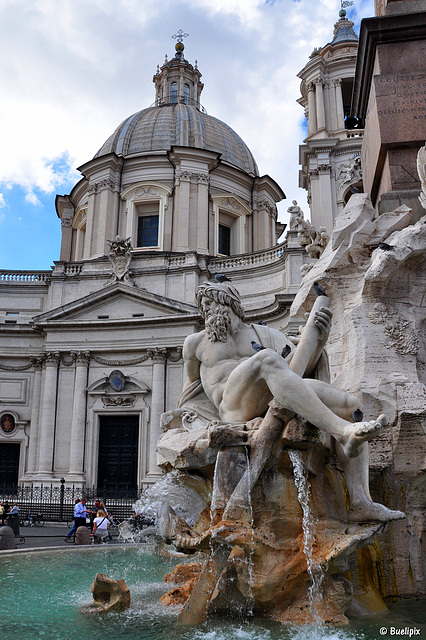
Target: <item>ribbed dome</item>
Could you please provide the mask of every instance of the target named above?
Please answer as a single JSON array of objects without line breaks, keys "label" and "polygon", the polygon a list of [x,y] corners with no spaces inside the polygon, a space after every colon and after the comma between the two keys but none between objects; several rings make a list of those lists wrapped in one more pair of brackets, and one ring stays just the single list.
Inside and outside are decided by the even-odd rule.
[{"label": "ribbed dome", "polygon": [[99,150],[95,157],[99,157],[114,152],[118,155],[128,155],[152,151],[170,150],[172,146],[185,146],[203,149],[220,153],[222,160],[251,175],[258,176],[258,169],[252,153],[240,137],[225,123],[202,112],[194,106],[178,103],[144,109],[125,119]]}]

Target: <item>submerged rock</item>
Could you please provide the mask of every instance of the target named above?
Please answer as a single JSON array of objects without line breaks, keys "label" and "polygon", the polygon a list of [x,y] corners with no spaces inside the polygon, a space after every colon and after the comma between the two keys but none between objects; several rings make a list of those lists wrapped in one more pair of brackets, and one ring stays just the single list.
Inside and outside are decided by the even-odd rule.
[{"label": "submerged rock", "polygon": [[93,613],[102,613],[110,611],[121,611],[129,608],[131,599],[129,590],[124,580],[121,579],[117,580],[110,578],[107,574],[101,573],[97,573],[90,589],[93,595],[93,602],[81,608],[81,612],[86,614]]}]

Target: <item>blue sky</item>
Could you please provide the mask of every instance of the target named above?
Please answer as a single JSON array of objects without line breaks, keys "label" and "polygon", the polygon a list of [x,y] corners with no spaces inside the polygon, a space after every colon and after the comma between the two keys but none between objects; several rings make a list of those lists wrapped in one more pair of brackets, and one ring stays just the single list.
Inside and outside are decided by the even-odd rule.
[{"label": "blue sky", "polygon": [[[190,0],[143,0],[33,0],[3,0],[0,6],[0,51],[4,62],[0,70],[0,129],[2,141],[0,164],[0,269],[46,270],[59,258],[60,228],[54,205],[55,195],[68,193],[81,176],[75,168],[89,160],[124,118],[154,102],[153,74],[166,55],[173,56],[175,41],[170,37],[181,28],[190,35],[185,40],[185,56],[192,64],[197,59],[205,87],[200,100],[209,113],[224,121],[239,133],[253,152],[261,174],[268,174],[280,184],[288,198],[279,207],[281,221],[287,221],[286,209],[295,198],[307,213],[306,193],[298,188],[298,146],[305,136],[303,109],[295,102],[300,95],[298,74],[314,48],[331,41],[340,6],[340,0]],[[374,16],[374,0],[356,0],[347,10],[357,29],[361,18]]]}]

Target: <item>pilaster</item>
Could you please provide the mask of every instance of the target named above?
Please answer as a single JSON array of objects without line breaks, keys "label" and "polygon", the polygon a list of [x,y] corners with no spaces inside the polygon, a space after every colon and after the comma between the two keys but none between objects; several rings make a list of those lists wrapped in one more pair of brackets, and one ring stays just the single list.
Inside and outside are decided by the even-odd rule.
[{"label": "pilaster", "polygon": [[45,354],[43,375],[43,394],[41,404],[40,437],[39,442],[39,458],[37,474],[37,480],[51,480],[53,473],[53,457],[56,415],[56,399],[57,393],[58,371],[60,356],[59,352],[48,352]]},{"label": "pilaster", "polygon": [[323,85],[323,81],[320,77],[315,81],[316,91],[315,93],[316,97],[316,102],[317,124],[317,129],[325,129],[325,115],[324,102]]},{"label": "pilaster", "polygon": [[157,476],[161,474],[156,463],[156,449],[158,440],[162,433],[160,424],[161,416],[165,409],[164,398],[165,400],[165,383],[166,369],[167,349],[163,348],[155,348],[151,350],[146,350],[153,363],[152,368],[151,404],[150,421],[150,425],[148,437],[148,469],[147,476]]},{"label": "pilaster", "polygon": [[28,452],[26,476],[31,479],[37,468],[37,459],[39,439],[40,419],[41,392],[42,386],[42,371],[44,356],[42,353],[38,358],[35,358],[33,363],[35,369],[32,398],[31,413],[30,432]]},{"label": "pilaster", "polygon": [[70,482],[78,482],[84,480],[84,450],[85,434],[86,412],[86,392],[88,373],[88,368],[90,360],[90,352],[86,351],[80,351],[78,352],[70,352],[75,364],[75,374],[73,404],[72,414],[70,447],[69,470],[66,480]]},{"label": "pilaster", "polygon": [[315,86],[313,82],[309,83],[307,88],[308,92],[308,110],[309,114],[308,125],[308,135],[314,134],[317,129],[316,109],[315,98]]}]

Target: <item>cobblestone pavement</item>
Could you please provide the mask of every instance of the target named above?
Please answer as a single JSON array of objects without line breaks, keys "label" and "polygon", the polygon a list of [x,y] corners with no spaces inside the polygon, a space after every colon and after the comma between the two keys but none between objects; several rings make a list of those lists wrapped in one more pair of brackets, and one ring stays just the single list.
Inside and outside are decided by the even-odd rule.
[{"label": "cobblestone pavement", "polygon": [[[65,548],[72,547],[73,543],[66,543],[64,539],[70,528],[64,523],[50,523],[50,522],[41,527],[34,526],[26,527],[19,527],[20,536],[15,536],[15,547],[20,550],[47,547],[61,547]],[[114,528],[111,532],[113,539],[107,544],[118,544],[118,531]]]}]

